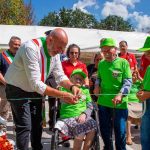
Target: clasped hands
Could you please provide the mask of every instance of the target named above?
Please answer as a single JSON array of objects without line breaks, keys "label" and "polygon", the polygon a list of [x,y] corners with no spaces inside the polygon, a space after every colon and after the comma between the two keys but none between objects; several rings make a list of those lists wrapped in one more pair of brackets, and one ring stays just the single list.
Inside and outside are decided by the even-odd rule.
[{"label": "clasped hands", "polygon": [[63,92],[63,98],[62,96],[63,101],[70,104],[74,104],[78,103],[78,101],[81,97],[81,91],[77,86],[73,86],[72,91],[72,92],[73,93]]}]

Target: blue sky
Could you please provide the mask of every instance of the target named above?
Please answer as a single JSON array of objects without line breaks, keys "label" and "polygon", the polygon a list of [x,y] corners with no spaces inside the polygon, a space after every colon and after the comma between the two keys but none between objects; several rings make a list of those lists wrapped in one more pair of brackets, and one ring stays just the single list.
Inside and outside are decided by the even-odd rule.
[{"label": "blue sky", "polygon": [[[129,19],[136,29],[138,31],[145,31],[150,30],[150,8],[149,10],[150,1],[148,0],[32,0],[32,4],[36,18],[36,22],[40,21],[43,17],[48,15],[49,12],[53,12],[54,11],[58,12],[60,9],[60,8],[64,7],[69,9],[73,9],[78,8],[82,11],[86,13],[90,13],[90,14],[94,15],[97,20],[103,19],[107,17],[109,15],[118,15],[122,17],[126,20],[128,20]],[[25,4],[27,2],[29,2],[29,0],[25,0]]]}]

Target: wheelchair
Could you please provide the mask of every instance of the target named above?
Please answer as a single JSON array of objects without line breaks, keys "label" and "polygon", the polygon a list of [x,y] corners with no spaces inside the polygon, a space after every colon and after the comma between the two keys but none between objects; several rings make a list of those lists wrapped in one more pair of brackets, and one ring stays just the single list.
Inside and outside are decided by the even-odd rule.
[{"label": "wheelchair", "polygon": [[[61,145],[67,141],[72,140],[70,139],[74,139],[69,137],[67,139],[63,140],[62,139],[60,135],[61,135],[61,132],[58,128],[57,129],[55,125],[57,121],[59,109],[59,99],[56,98],[55,103],[55,104],[52,109],[53,109],[54,112],[53,121],[54,126],[52,132],[53,132],[51,140],[51,150],[58,150],[60,146]],[[98,108],[96,103],[94,101],[93,104],[93,108],[94,106],[93,113],[94,118],[96,121],[97,127],[97,131],[95,135],[94,140],[93,139],[92,144],[90,150],[100,150],[100,135],[99,120]]]},{"label": "wheelchair", "polygon": [[6,125],[7,121],[3,118],[0,116],[0,135],[4,132],[6,132]]}]

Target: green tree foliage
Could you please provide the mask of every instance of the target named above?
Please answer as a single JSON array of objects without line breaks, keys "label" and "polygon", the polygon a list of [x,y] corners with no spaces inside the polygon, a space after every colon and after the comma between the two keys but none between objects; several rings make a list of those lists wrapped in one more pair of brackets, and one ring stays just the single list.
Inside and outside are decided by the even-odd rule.
[{"label": "green tree foliage", "polygon": [[107,30],[125,31],[134,31],[134,30],[132,26],[129,22],[130,21],[124,21],[122,17],[114,16],[109,16],[99,22],[97,21],[93,15],[85,13],[78,9],[75,10],[62,8],[63,9],[60,9],[58,13],[56,12],[51,12],[46,16],[39,22],[39,25],[48,26],[56,26],[65,27],[82,28],[91,28]]},{"label": "green tree foliage", "polygon": [[130,21],[124,21],[122,17],[111,15],[113,16],[109,16],[107,17],[99,23],[99,27],[98,27],[99,29],[108,30],[124,31],[134,31],[134,30],[132,26],[129,22]]},{"label": "green tree foliage", "polygon": [[58,13],[54,12],[49,13],[49,14],[42,19],[39,23],[39,25],[48,26],[58,26],[65,27],[88,28],[96,28],[96,27],[98,23],[93,15],[85,13],[78,9],[75,10],[62,8]]},{"label": "green tree foliage", "polygon": [[40,22],[39,25],[48,26],[58,26],[59,22],[58,24],[59,17],[56,12],[52,12],[51,14],[51,12],[47,15],[49,16],[44,17]]},{"label": "green tree foliage", "polygon": [[33,11],[31,3],[31,2],[30,0],[29,4],[24,4],[24,1],[22,0],[0,0],[0,24],[4,24],[13,25],[13,24],[18,25],[29,25],[33,24],[34,19],[33,18]]}]

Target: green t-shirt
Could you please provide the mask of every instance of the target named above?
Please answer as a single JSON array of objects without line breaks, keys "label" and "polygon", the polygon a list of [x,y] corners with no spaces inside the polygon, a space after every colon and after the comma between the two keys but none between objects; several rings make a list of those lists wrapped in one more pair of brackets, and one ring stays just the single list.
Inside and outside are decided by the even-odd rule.
[{"label": "green t-shirt", "polygon": [[137,81],[131,85],[133,86],[131,87],[130,92],[128,96],[128,102],[140,102],[136,95],[136,93],[140,90],[142,83],[139,81]]},{"label": "green t-shirt", "polygon": [[[60,113],[60,118],[65,119],[65,118],[69,118],[78,116],[87,109],[87,103],[91,102],[92,101],[91,98],[90,94],[89,89],[88,89],[84,87],[80,87],[80,88],[82,95],[86,96],[85,97],[85,100],[79,99],[78,103],[76,104],[70,104],[62,102],[61,104]],[[66,89],[62,87],[61,90],[61,91],[65,91],[71,93],[71,91]]]},{"label": "green t-shirt", "polygon": [[[103,95],[99,95],[98,100],[98,104],[104,106],[112,108],[114,108],[114,103],[113,105],[112,100],[118,93],[119,93],[121,89],[123,84],[123,80],[126,79],[132,78],[130,67],[128,61],[124,59],[117,57],[116,59],[111,62],[109,62],[105,60],[100,61],[98,65],[98,77],[100,81],[100,86],[101,90],[100,94],[102,94]],[[125,97],[123,97],[122,102],[121,104],[117,104],[115,107],[116,108],[122,109],[126,109],[127,108],[127,104],[128,98],[127,96]]]},{"label": "green t-shirt", "polygon": [[148,66],[148,67],[145,74],[143,82],[143,89],[146,91],[150,91],[150,66]]}]

